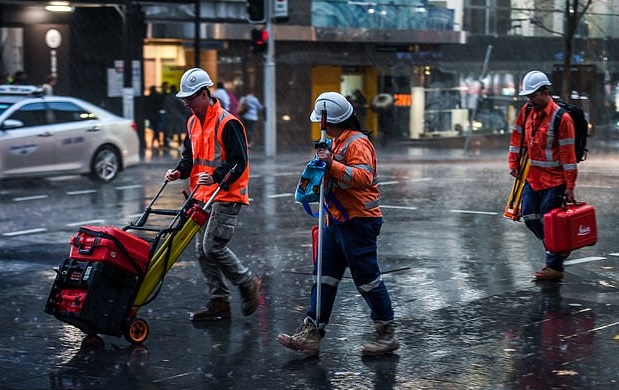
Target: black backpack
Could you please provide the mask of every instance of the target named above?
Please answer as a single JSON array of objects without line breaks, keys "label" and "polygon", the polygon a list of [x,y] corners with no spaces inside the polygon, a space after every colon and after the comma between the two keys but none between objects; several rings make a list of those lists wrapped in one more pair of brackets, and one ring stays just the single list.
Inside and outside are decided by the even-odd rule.
[{"label": "black backpack", "polygon": [[588,149],[586,149],[588,133],[588,123],[585,117],[583,110],[578,106],[564,102],[556,98],[555,101],[560,107],[555,114],[554,129],[555,134],[558,134],[561,117],[566,111],[572,118],[574,123],[575,137],[575,144],[574,144],[577,162],[586,161]]}]

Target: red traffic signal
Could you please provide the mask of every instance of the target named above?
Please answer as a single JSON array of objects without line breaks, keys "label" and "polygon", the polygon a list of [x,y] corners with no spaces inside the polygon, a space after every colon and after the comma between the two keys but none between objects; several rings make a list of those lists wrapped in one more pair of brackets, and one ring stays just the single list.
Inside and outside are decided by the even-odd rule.
[{"label": "red traffic signal", "polygon": [[268,42],[268,31],[261,29],[254,28],[252,31],[252,46],[255,53],[263,52],[266,51]]}]

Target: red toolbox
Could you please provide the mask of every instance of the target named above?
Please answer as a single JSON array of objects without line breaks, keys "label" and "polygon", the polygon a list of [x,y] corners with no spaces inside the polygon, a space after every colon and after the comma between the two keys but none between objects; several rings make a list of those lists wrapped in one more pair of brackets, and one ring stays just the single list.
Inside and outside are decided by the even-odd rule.
[{"label": "red toolbox", "polygon": [[150,244],[145,240],[135,236],[121,229],[110,226],[83,226],[79,230],[71,239],[71,244],[69,257],[76,260],[91,261],[103,261],[110,262],[133,275],[140,275],[144,273],[149,262],[150,248]]},{"label": "red toolbox", "polygon": [[121,268],[107,261],[83,261],[67,258],[58,267],[57,274],[45,306],[45,312],[53,315],[64,322],[74,325],[87,333],[98,333],[121,336],[132,304],[140,282],[138,275],[131,275]]},{"label": "red toolbox", "polygon": [[546,249],[551,252],[558,253],[564,253],[587,246],[594,245],[597,241],[597,227],[594,206],[583,203],[569,204],[564,207],[558,208],[551,211],[544,215],[544,241]]}]

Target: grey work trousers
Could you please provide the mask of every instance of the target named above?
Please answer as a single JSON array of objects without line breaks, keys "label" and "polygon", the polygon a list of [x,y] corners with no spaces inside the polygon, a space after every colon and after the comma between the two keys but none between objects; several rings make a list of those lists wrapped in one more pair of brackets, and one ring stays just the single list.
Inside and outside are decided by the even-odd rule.
[{"label": "grey work trousers", "polygon": [[236,203],[217,202],[212,205],[209,220],[196,235],[196,253],[200,267],[205,278],[210,295],[210,299],[221,298],[230,301],[230,290],[224,278],[228,279],[233,285],[239,285],[249,281],[252,277],[252,273],[227,246],[228,242],[232,239],[242,204]]}]

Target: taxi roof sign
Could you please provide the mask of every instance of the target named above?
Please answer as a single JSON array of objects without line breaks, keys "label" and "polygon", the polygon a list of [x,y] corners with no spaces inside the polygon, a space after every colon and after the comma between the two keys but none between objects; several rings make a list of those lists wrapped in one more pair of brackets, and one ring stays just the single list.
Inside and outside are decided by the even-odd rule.
[{"label": "taxi roof sign", "polygon": [[33,85],[0,85],[0,94],[5,95],[39,95],[43,93],[43,88]]}]

